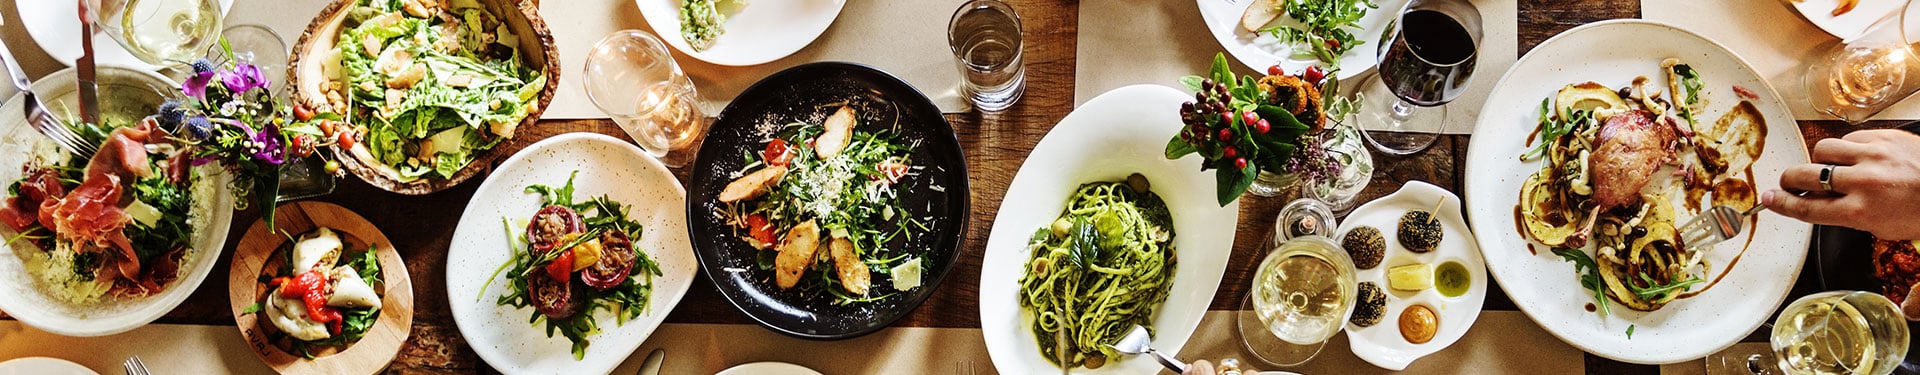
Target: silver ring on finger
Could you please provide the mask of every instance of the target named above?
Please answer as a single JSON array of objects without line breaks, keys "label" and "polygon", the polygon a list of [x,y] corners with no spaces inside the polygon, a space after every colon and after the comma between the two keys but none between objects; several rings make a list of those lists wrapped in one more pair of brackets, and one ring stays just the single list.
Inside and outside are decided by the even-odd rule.
[{"label": "silver ring on finger", "polygon": [[1825,163],[1822,167],[1818,175],[1818,182],[1825,193],[1826,192],[1830,193],[1835,191],[1832,184],[1834,171],[1837,166]]}]

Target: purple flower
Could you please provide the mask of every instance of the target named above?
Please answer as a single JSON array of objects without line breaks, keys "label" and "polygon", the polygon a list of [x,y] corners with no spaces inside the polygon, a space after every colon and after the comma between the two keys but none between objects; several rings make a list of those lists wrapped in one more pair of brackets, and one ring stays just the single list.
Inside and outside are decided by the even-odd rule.
[{"label": "purple flower", "polygon": [[252,89],[268,87],[269,83],[257,66],[246,63],[239,63],[234,68],[219,73],[221,80],[230,91],[236,93],[244,93]]},{"label": "purple flower", "polygon": [[198,73],[188,78],[181,86],[182,92],[189,97],[196,99],[204,100],[207,86],[214,77],[214,73],[209,72],[207,73]]},{"label": "purple flower", "polygon": [[255,158],[273,165],[279,165],[285,163],[286,159],[285,150],[280,139],[280,132],[277,126],[269,122],[265,128],[258,132],[253,132],[249,137],[250,143],[247,148],[253,153]]}]

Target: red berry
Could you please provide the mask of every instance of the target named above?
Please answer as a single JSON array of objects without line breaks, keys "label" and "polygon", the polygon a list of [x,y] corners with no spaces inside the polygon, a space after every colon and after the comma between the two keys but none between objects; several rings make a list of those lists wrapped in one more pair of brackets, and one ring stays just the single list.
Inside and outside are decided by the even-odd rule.
[{"label": "red berry", "polygon": [[1270,129],[1270,124],[1266,119],[1261,119],[1254,123],[1254,130],[1260,134],[1266,134]]},{"label": "red berry", "polygon": [[1234,161],[1236,169],[1243,169],[1243,170],[1247,168],[1248,161],[1244,158],[1235,158]]},{"label": "red berry", "polygon": [[1309,66],[1304,73],[1304,79],[1309,82],[1318,85],[1325,77],[1325,72],[1320,69],[1316,66]]},{"label": "red berry", "polygon": [[1221,125],[1224,126],[1228,125],[1232,123],[1234,119],[1232,113],[1228,112],[1220,112],[1221,120]]},{"label": "red berry", "polygon": [[1252,124],[1256,123],[1261,120],[1256,113],[1250,111],[1242,113],[1242,124]]},{"label": "red berry", "polygon": [[1268,75],[1274,75],[1276,76],[1281,75],[1285,75],[1284,70],[1280,66],[1276,64],[1269,67],[1267,70]]},{"label": "red berry", "polygon": [[1237,151],[1235,147],[1230,145],[1224,147],[1223,152],[1223,158],[1237,158]]},{"label": "red berry", "polygon": [[1230,128],[1222,128],[1219,132],[1219,139],[1223,140],[1228,140],[1232,138],[1232,132]]}]

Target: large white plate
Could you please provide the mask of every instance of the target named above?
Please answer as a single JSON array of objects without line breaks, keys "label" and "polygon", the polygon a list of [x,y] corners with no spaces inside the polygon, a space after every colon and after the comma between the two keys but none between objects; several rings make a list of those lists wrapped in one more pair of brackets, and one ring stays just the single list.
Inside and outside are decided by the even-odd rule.
[{"label": "large white plate", "polygon": [[62,359],[47,357],[23,357],[0,362],[0,374],[26,374],[49,375],[97,375],[98,373],[76,363]]},{"label": "large white plate", "polygon": [[751,1],[736,13],[727,16],[722,33],[709,49],[694,52],[680,32],[679,8],[682,0],[635,0],[646,21],[663,41],[687,55],[709,63],[730,66],[758,65],[788,56],[810,44],[832,24],[843,8],[846,0],[795,0]]},{"label": "large white plate", "polygon": [[[1387,296],[1386,309],[1380,322],[1370,327],[1347,324],[1347,332],[1351,349],[1359,358],[1386,369],[1399,371],[1415,360],[1443,349],[1457,341],[1473,324],[1481,311],[1489,282],[1481,252],[1462,215],[1460,200],[1444,188],[1413,180],[1394,193],[1359,206],[1340,225],[1338,241],[1349,231],[1362,225],[1375,227],[1387,240],[1387,252],[1382,262],[1372,269],[1357,270],[1357,281],[1376,283]],[[1467,268],[1471,283],[1465,294],[1454,297],[1444,296],[1435,289],[1412,292],[1394,290],[1387,285],[1386,274],[1391,267],[1420,263],[1430,264],[1436,267],[1446,262],[1458,262]],[[1433,211],[1442,223],[1444,237],[1436,250],[1426,253],[1415,253],[1405,249],[1397,239],[1398,224],[1402,215],[1413,210],[1435,210]],[[1399,331],[1397,322],[1401,312],[1413,305],[1426,305],[1440,317],[1437,333],[1432,340],[1421,344],[1410,343]]]},{"label": "large white plate", "polygon": [[[108,302],[90,306],[74,305],[49,296],[23,262],[25,255],[20,251],[34,251],[32,245],[22,242],[0,247],[0,309],[27,325],[52,333],[68,336],[105,336],[130,330],[151,322],[178,306],[201,284],[221,256],[232,219],[233,196],[225,189],[232,177],[214,163],[195,169],[201,180],[191,189],[197,199],[190,222],[197,236],[192,242],[193,251],[182,263],[181,276],[157,294],[140,298]],[[0,110],[0,151],[0,186],[22,179],[21,166],[33,158],[32,153],[57,153],[57,146],[26,123],[23,116],[24,95],[15,94]],[[175,90],[177,84],[152,72],[101,64],[100,71],[103,113],[130,113],[122,111],[150,111],[154,108],[115,107],[111,99],[127,92],[116,90]],[[68,118],[77,104],[74,70],[69,67],[36,81],[32,88],[56,117]],[[15,232],[0,225],[0,236],[11,239]],[[134,86],[123,77],[139,76],[143,83]],[[158,91],[177,97],[177,91]]]},{"label": "large white plate", "polygon": [[[1664,82],[1658,63],[1672,56],[1700,71],[1711,103],[1701,122],[1718,118],[1739,101],[1732,87],[1738,85],[1760,95],[1756,105],[1769,125],[1763,154],[1752,168],[1758,190],[1777,189],[1780,174],[1787,166],[1808,161],[1799,129],[1777,93],[1742,59],[1716,42],[1672,25],[1644,20],[1611,20],[1577,27],[1545,41],[1517,62],[1492,91],[1468,151],[1465,186],[1471,224],[1492,274],[1519,308],[1554,335],[1583,350],[1615,360],[1647,364],[1673,363],[1700,358],[1735,343],[1768,319],[1784,299],[1800,270],[1810,239],[1811,225],[1771,213],[1763,213],[1749,233],[1714,247],[1707,255],[1716,278],[1731,264],[1733,269],[1715,286],[1698,296],[1678,300],[1654,312],[1636,312],[1613,303],[1612,314],[1604,318],[1585,309],[1592,297],[1580,286],[1573,265],[1541,247],[1535,255],[1516,227],[1514,211],[1522,182],[1541,167],[1541,162],[1519,162],[1526,138],[1537,122],[1540,102],[1566,84],[1593,81],[1613,87],[1626,86],[1637,75]],[[1692,217],[1681,207],[1681,220]],[[1631,325],[1636,328],[1631,338],[1625,333]]]},{"label": "large white plate", "polygon": [[[1068,115],[1041,140],[1014,177],[996,217],[983,261],[980,290],[980,311],[983,334],[994,365],[1000,373],[1021,374],[1057,373],[1061,370],[1042,357],[1031,330],[1032,319],[1018,305],[1019,283],[1031,254],[1027,247],[1031,234],[1055,220],[1065,206],[1067,198],[1083,183],[1122,180],[1132,173],[1143,174],[1172,211],[1175,231],[1174,246],[1178,259],[1170,295],[1153,319],[1156,333],[1151,346],[1167,353],[1178,353],[1197,326],[1218,287],[1234,239],[1238,213],[1238,201],[1221,208],[1216,199],[1214,175],[1200,171],[1200,156],[1168,161],[1163,154],[1166,143],[1182,128],[1177,109],[1192,96],[1165,86],[1137,85],[1119,88],[1096,97]],[[1075,370],[1088,373],[1141,374],[1158,372],[1162,368],[1151,358],[1137,356],[1116,362],[1110,359],[1107,365],[1095,371]]]},{"label": "large white plate", "polygon": [[795,364],[780,362],[755,362],[734,366],[720,371],[715,375],[819,375],[820,373],[811,369]]},{"label": "large white plate", "polygon": [[[13,2],[24,27],[38,46],[50,56],[70,68],[83,53],[79,38],[80,30],[77,4],[71,1],[49,0],[22,0]],[[160,67],[145,62],[133,56],[107,33],[96,26],[93,44],[96,52],[96,63],[120,65],[148,71],[156,71]],[[218,6],[224,16],[231,7],[234,0],[218,0]]]},{"label": "large white plate", "polygon": [[1908,1],[1859,0],[1854,9],[1838,16],[1832,15],[1832,11],[1842,2],[1848,0],[1802,0],[1798,1],[1787,1],[1801,16],[1824,31],[1843,40],[1851,40],[1865,34],[1868,28],[1883,19],[1892,18],[1898,23],[1899,12]]},{"label": "large white plate", "polygon": [[[1227,52],[1247,67],[1263,73],[1268,67],[1278,64],[1287,72],[1297,74],[1310,65],[1320,65],[1317,59],[1311,57],[1299,58],[1292,56],[1293,47],[1289,44],[1279,42],[1270,37],[1258,38],[1257,34],[1244,31],[1239,26],[1241,16],[1254,0],[1196,0],[1203,19],[1213,37],[1224,47]],[[1339,78],[1344,80],[1371,70],[1377,63],[1377,45],[1384,30],[1397,14],[1408,5],[1409,0],[1375,0],[1378,8],[1372,9],[1357,23],[1361,29],[1348,29],[1361,44],[1341,56]],[[1298,23],[1284,14],[1273,24]]]},{"label": "large white plate", "polygon": [[[447,287],[449,301],[458,329],[482,359],[504,373],[608,373],[624,360],[656,329],[689,288],[698,264],[687,236],[684,213],[685,191],[667,168],[630,143],[601,134],[569,133],[542,140],[509,157],[482,183],[467,206],[454,233],[447,262]],[[490,273],[511,258],[502,218],[525,218],[541,208],[538,194],[524,192],[525,187],[536,184],[561,186],[576,169],[575,199],[584,199],[604,195],[628,205],[629,214],[645,228],[634,240],[635,248],[648,254],[660,267],[663,275],[654,278],[653,295],[645,314],[620,326],[608,312],[598,313],[600,333],[587,338],[591,344],[582,360],[573,359],[569,340],[557,334],[549,338],[544,327],[527,324],[533,309],[499,305],[495,300],[507,290],[507,279],[503,276],[486,285]]]}]

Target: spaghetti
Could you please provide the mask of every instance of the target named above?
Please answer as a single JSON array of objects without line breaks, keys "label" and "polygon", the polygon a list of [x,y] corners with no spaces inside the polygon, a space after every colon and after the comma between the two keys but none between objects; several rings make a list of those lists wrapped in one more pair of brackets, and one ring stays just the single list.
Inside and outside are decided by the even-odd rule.
[{"label": "spaghetti", "polygon": [[1043,357],[1064,368],[1082,367],[1098,368],[1119,354],[1106,345],[1116,342],[1136,324],[1151,329],[1154,312],[1168,298],[1175,262],[1171,216],[1162,198],[1148,190],[1145,178],[1135,173],[1125,182],[1099,182],[1082,185],[1069,201],[1062,215],[1049,226],[1036,232],[1030,246],[1033,254],[1026,266],[1028,273],[1021,278],[1020,305],[1029,317]]}]

